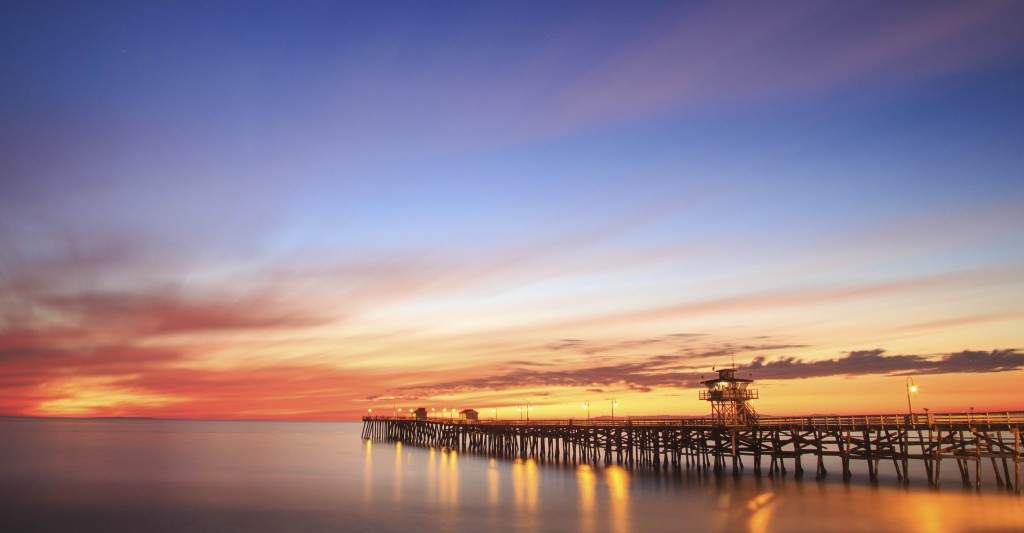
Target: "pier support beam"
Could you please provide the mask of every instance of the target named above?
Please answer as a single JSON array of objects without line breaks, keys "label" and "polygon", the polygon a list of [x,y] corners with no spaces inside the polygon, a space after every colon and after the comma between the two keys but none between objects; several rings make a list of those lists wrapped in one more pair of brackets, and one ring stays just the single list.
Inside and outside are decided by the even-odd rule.
[{"label": "pier support beam", "polygon": [[[616,464],[637,468],[712,470],[723,474],[730,461],[733,475],[738,477],[745,467],[744,456],[753,458],[755,476],[762,473],[762,456],[769,455],[769,476],[787,473],[786,459],[792,459],[796,478],[803,476],[802,456],[809,455],[815,462],[815,479],[823,479],[827,474],[825,456],[837,457],[842,465],[843,481],[850,482],[853,461],[864,461],[871,483],[880,483],[880,466],[891,460],[900,483],[909,483],[913,460],[922,461],[930,486],[940,488],[942,459],[955,459],[963,484],[981,490],[982,461],[992,464],[996,488],[1020,494],[1024,413],[1005,413],[996,417],[985,416],[985,425],[965,415],[929,415],[929,426],[909,428],[905,418],[879,416],[762,419],[750,427],[718,426],[702,421],[658,420],[626,421],[547,421],[523,422],[426,420],[373,417],[364,418],[361,435],[363,439],[393,442],[502,457],[567,463]],[[1012,478],[1008,462],[1013,461]],[[973,475],[969,464],[974,461]]]}]

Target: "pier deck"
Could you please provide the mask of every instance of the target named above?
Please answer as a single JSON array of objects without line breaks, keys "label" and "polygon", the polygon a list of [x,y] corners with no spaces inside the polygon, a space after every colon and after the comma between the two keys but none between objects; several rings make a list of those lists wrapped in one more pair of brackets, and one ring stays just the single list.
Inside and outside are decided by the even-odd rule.
[{"label": "pier deck", "polygon": [[398,441],[402,443],[498,456],[529,458],[558,461],[615,464],[631,467],[706,469],[738,475],[749,459],[756,476],[762,474],[762,462],[768,462],[768,476],[788,473],[787,461],[797,478],[805,475],[804,459],[811,460],[817,480],[827,474],[824,457],[838,457],[846,482],[852,477],[851,461],[865,462],[871,482],[878,482],[880,466],[891,462],[899,480],[909,484],[910,461],[922,461],[929,485],[939,487],[943,460],[955,461],[962,484],[981,488],[983,462],[990,463],[998,488],[1020,494],[1024,412],[998,413],[945,413],[935,414],[784,417],[761,417],[748,426],[726,426],[711,418],[586,420],[457,420],[437,418],[363,417],[362,438],[378,441]]}]

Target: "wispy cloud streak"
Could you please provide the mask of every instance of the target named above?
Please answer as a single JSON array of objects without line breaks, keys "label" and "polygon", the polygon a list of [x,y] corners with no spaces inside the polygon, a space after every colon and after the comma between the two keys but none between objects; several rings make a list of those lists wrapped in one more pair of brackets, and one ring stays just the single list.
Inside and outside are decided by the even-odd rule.
[{"label": "wispy cloud streak", "polygon": [[[426,395],[479,391],[503,391],[519,388],[568,387],[581,388],[612,387],[644,392],[659,388],[695,388],[712,374],[707,367],[694,365],[690,357],[678,356],[651,356],[635,361],[559,370],[549,370],[530,365],[515,365],[514,369],[491,375],[406,389]],[[782,380],[845,376],[970,373],[994,373],[1024,369],[1024,354],[1016,349],[981,351],[968,350],[937,356],[906,354],[886,355],[883,349],[854,351],[836,359],[806,360],[790,357],[756,357],[749,364],[740,366],[742,376],[749,375],[759,380]]]}]

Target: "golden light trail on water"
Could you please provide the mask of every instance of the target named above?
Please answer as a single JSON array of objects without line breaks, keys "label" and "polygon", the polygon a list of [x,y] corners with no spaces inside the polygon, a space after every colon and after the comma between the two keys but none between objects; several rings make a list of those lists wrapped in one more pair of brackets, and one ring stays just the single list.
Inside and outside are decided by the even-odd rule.
[{"label": "golden light trail on water", "polygon": [[373,478],[372,473],[372,439],[366,439],[364,446],[365,451],[364,456],[363,481],[363,495],[364,503],[369,504],[372,500],[372,482]]},{"label": "golden light trail on water", "polygon": [[775,494],[772,492],[766,492],[755,497],[747,503],[747,507],[752,513],[748,521],[748,529],[749,533],[768,533],[769,530],[768,525],[775,507]]},{"label": "golden light trail on water", "polygon": [[403,493],[402,486],[403,479],[402,448],[402,442],[400,441],[395,442],[395,457],[394,480],[394,498],[396,503],[401,503]]},{"label": "golden light trail on water", "polygon": [[576,467],[576,472],[577,484],[579,488],[580,500],[580,514],[581,518],[580,531],[587,533],[595,531],[595,519],[594,515],[596,504],[596,476],[591,466],[583,464]]},{"label": "golden light trail on water", "polygon": [[442,473],[439,480],[439,492],[441,499],[441,504],[446,507],[453,509],[457,508],[459,501],[459,475],[457,457],[457,453],[450,451],[440,451],[440,470]]},{"label": "golden light trail on water", "polygon": [[500,472],[497,467],[496,460],[492,458],[489,462],[488,471],[488,497],[489,503],[492,509],[496,509],[500,503],[500,499],[499,495],[500,489]]},{"label": "golden light trail on water", "polygon": [[630,508],[629,502],[630,476],[627,470],[619,466],[609,466],[604,472],[606,482],[609,490],[611,518],[611,530],[617,533],[627,533],[631,531]]}]

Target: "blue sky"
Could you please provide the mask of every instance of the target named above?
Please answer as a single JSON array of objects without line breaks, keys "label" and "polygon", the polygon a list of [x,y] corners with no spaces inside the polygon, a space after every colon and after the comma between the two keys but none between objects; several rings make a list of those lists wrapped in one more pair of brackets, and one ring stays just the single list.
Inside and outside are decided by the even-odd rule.
[{"label": "blue sky", "polygon": [[[684,352],[694,369],[723,346],[742,346],[739,362],[759,356],[826,360],[864,349],[940,358],[964,350],[1020,349],[1024,288],[1024,69],[1023,7],[1016,2],[570,3],[413,3],[40,2],[8,4],[0,31],[0,258],[2,262],[0,324],[12,361],[32,353],[91,354],[161,348],[175,357],[97,376],[40,355],[14,386],[9,413],[92,413],[172,406],[184,417],[227,410],[198,392],[173,402],[156,378],[143,385],[130,380],[169,368],[246,373],[274,364],[342,372],[334,402],[360,406],[380,396],[447,402],[437,387],[415,398],[401,391],[447,380],[392,372],[403,361],[435,367],[451,361],[466,378],[501,377],[519,357],[547,359],[546,346],[563,338],[599,342],[621,358],[639,360]],[[544,381],[463,392],[452,401],[479,402],[506,395],[531,396]],[[703,348],[636,343],[683,332],[705,336]],[[322,408],[281,407],[272,402],[256,416],[328,416]],[[581,390],[624,391],[636,383],[605,378]],[[852,370],[846,375],[888,384],[895,374]],[[667,403],[674,393],[666,392],[649,409],[699,409]],[[785,349],[758,350],[749,339],[769,337]],[[567,385],[552,397],[552,405],[582,392]],[[580,352],[562,362],[569,372],[587,358]],[[1012,364],[998,367],[1009,382],[1021,375]],[[328,402],[311,393],[309,406]]]}]

